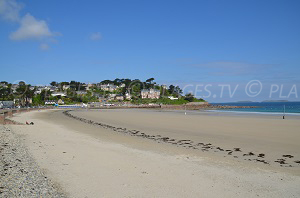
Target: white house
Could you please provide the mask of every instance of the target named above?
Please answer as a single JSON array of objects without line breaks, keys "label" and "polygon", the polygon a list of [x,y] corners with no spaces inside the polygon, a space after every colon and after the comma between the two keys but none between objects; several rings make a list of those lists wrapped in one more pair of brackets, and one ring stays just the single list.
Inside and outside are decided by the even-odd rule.
[{"label": "white house", "polygon": [[172,96],[168,96],[169,99],[172,100],[177,100],[179,99]]},{"label": "white house", "polygon": [[125,97],[127,100],[131,100],[132,97],[130,93],[126,92],[128,93],[125,93]]},{"label": "white house", "polygon": [[54,92],[50,94],[52,95],[50,96],[62,96],[63,97],[68,96],[63,92]]},{"label": "white house", "polygon": [[154,99],[159,99],[160,97],[160,90],[156,89],[144,89],[141,91],[141,95],[143,99],[147,98]]},{"label": "white house", "polygon": [[70,85],[63,85],[63,90],[66,90],[70,88]]},{"label": "white house", "polygon": [[102,90],[107,91],[111,91],[111,92],[116,90],[117,88],[118,90],[118,86],[111,84],[101,84],[100,87]]},{"label": "white house", "polygon": [[79,95],[86,95],[88,93],[85,91],[76,91],[76,94]]},{"label": "white house", "polygon": [[120,101],[124,100],[124,96],[120,94],[119,94],[115,96],[115,100],[119,100]]}]

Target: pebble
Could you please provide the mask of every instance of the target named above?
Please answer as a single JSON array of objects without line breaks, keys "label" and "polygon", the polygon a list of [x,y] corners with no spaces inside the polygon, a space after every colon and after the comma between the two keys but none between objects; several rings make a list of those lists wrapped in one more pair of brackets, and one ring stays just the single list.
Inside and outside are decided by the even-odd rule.
[{"label": "pebble", "polygon": [[35,198],[46,197],[53,198],[67,197],[63,192],[58,186],[54,186],[53,182],[47,178],[41,169],[30,154],[25,146],[21,141],[19,136],[7,127],[3,125],[0,125],[0,197],[6,198],[15,197]]}]

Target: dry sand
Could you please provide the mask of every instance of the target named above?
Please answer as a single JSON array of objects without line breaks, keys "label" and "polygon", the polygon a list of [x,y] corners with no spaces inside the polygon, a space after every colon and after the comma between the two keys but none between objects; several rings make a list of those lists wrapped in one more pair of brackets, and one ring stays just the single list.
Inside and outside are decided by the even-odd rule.
[{"label": "dry sand", "polygon": [[[199,142],[210,143],[216,147],[220,147],[226,149],[241,148],[242,152],[234,152],[238,157],[237,159],[221,152],[213,152],[214,149],[204,152],[200,149],[187,149],[177,145],[162,143],[144,138],[131,136],[81,122],[63,115],[61,111],[50,110],[46,112],[31,112],[15,116],[14,120],[21,122],[32,121],[36,124],[32,126],[10,126],[16,133],[22,135],[24,140],[30,151],[39,164],[45,171],[49,178],[58,183],[72,197],[221,197],[300,197],[299,165],[292,162],[299,159],[299,120],[295,119],[283,121],[273,117],[264,117],[256,118],[250,117],[212,116],[191,114],[185,115],[177,112],[161,112],[142,110],[114,110],[76,111],[70,112],[74,115],[118,127],[125,127],[132,130],[140,130],[147,134],[166,136],[178,140],[186,139],[191,140],[195,143]],[[247,156],[242,155],[248,152],[264,153],[270,165],[245,160]],[[286,159],[287,164],[293,167],[283,167],[271,160],[281,157],[286,153],[294,157]]]}]

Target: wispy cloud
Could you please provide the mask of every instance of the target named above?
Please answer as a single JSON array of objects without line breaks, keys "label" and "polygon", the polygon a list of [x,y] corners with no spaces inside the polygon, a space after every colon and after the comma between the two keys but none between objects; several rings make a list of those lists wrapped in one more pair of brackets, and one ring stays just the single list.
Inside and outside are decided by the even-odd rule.
[{"label": "wispy cloud", "polygon": [[49,48],[48,43],[46,48],[46,42],[53,42],[55,36],[61,35],[59,34],[61,33],[51,31],[46,21],[39,19],[36,18],[29,13],[23,16],[20,16],[20,10],[24,7],[22,3],[18,3],[17,1],[13,0],[0,0],[0,12],[1,18],[2,18],[7,21],[10,21],[15,22],[20,24],[20,26],[16,31],[12,32],[9,36],[10,39],[15,41],[30,40],[37,40],[44,43],[40,45],[45,47],[40,47],[40,49],[44,50]]},{"label": "wispy cloud", "polygon": [[23,4],[19,3],[18,3],[14,0],[0,0],[0,16],[5,20],[11,21],[15,22],[20,20],[19,11],[23,8]]},{"label": "wispy cloud", "polygon": [[100,32],[95,32],[91,34],[89,38],[92,40],[101,40],[102,38],[102,36]]}]

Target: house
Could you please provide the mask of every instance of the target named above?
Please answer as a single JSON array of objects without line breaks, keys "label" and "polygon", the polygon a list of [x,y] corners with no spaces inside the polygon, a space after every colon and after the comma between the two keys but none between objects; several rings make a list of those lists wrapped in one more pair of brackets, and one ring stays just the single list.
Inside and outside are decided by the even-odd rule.
[{"label": "house", "polygon": [[95,84],[88,83],[86,87],[86,90],[89,90],[95,86]]},{"label": "house", "polygon": [[6,83],[0,83],[0,87],[7,88],[8,87]]},{"label": "house", "polygon": [[54,86],[50,86],[49,89],[51,91],[56,91],[58,88]]},{"label": "house", "polygon": [[51,86],[44,86],[43,89],[47,90],[51,90],[50,89]]},{"label": "house", "polygon": [[100,84],[100,89],[101,89],[105,91],[112,91],[110,92],[117,90],[118,88],[118,86],[111,84]]},{"label": "house", "polygon": [[79,95],[86,95],[87,93],[87,91],[76,91],[76,94]]},{"label": "house", "polygon": [[68,96],[63,92],[54,92],[50,94],[52,95],[50,96],[59,96],[63,97]]},{"label": "house", "polygon": [[119,100],[120,101],[124,100],[124,96],[120,94],[119,94],[115,96],[115,100]]},{"label": "house", "polygon": [[131,100],[132,97],[130,93],[125,93],[125,96],[126,100]]},{"label": "house", "polygon": [[41,93],[43,89],[41,87],[37,87],[34,93],[35,95],[40,94],[41,94]]},{"label": "house", "polygon": [[177,100],[179,99],[172,96],[168,96],[169,99],[172,100]]},{"label": "house", "polygon": [[62,89],[63,87],[63,91],[64,90],[70,89],[70,85],[63,85]]},{"label": "house", "polygon": [[141,92],[142,99],[148,98],[153,99],[159,99],[160,97],[160,90],[156,89],[143,89]]},{"label": "house", "polygon": [[36,90],[34,94],[40,94],[45,87],[43,86],[36,86]]},{"label": "house", "polygon": [[109,94],[108,97],[111,101],[112,100],[118,95],[116,94]]}]

